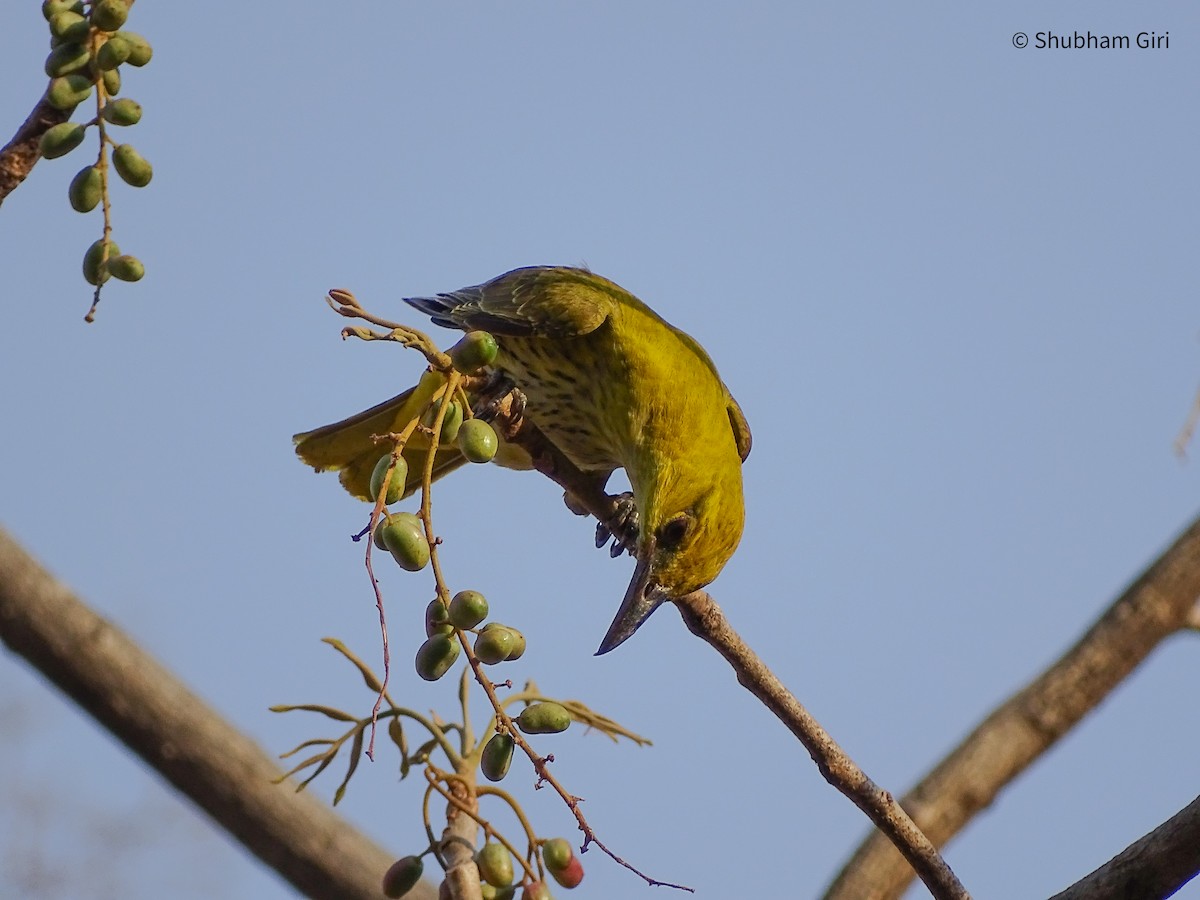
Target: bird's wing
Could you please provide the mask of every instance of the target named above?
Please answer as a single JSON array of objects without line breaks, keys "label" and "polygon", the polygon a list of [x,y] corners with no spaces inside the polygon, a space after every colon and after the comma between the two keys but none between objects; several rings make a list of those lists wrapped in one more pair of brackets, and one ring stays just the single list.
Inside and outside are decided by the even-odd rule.
[{"label": "bird's wing", "polygon": [[485,330],[501,336],[565,338],[582,336],[598,328],[608,317],[626,292],[611,282],[582,269],[562,267],[529,267],[514,270],[483,284],[429,297],[404,298],[406,302],[430,316],[437,325],[464,330]]}]

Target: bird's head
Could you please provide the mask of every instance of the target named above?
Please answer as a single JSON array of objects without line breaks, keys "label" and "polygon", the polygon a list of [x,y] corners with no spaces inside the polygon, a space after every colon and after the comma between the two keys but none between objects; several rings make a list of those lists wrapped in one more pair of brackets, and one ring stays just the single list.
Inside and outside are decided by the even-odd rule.
[{"label": "bird's head", "polygon": [[682,597],[712,582],[735,551],[745,523],[740,460],[735,457],[709,466],[689,464],[696,460],[669,462],[647,480],[630,473],[638,508],[639,532],[635,572],[619,609],[596,655],[607,653],[629,638],[662,603]]}]

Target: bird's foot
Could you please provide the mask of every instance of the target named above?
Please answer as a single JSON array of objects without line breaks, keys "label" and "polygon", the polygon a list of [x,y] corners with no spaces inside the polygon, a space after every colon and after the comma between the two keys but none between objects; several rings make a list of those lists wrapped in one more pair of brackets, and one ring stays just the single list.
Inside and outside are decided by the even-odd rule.
[{"label": "bird's foot", "polygon": [[512,439],[520,428],[527,401],[526,395],[518,389],[510,377],[498,372],[493,372],[487,384],[478,392],[474,410],[475,416],[492,424],[499,418],[503,423],[502,431],[507,439]]},{"label": "bird's foot", "polygon": [[638,536],[639,517],[634,498],[631,492],[624,492],[615,497],[615,512],[610,523],[598,522],[596,529],[596,548],[602,548],[612,537],[612,543],[609,549],[610,555],[614,558],[626,551],[635,556]]}]

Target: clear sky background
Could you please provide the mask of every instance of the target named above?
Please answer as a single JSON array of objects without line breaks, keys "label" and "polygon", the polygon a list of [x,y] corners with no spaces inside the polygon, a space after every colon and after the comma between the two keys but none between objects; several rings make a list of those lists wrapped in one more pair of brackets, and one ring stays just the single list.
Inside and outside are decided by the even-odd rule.
[{"label": "clear sky background", "polygon": [[[367,509],[295,461],[289,436],[387,398],[415,380],[421,363],[395,346],[341,341],[322,292],[348,286],[371,308],[424,328],[399,297],[470,285],[522,264],[586,264],[628,288],[707,346],[753,426],[744,542],[712,590],[736,627],[875,780],[902,792],[994,706],[1063,650],[1196,514],[1200,469],[1170,451],[1200,379],[1197,229],[1200,11],[1181,3],[929,4],[639,3],[166,4],[145,0],[129,23],[155,44],[154,63],[125,77],[146,116],[127,136],[157,167],[149,189],[115,189],[116,240],[148,266],[143,283],[108,287],[96,325],[81,322],[91,297],[77,270],[101,223],[68,208],[65,188],[87,151],[41,164],[0,210],[2,275],[0,519],[34,554],[243,729],[275,753],[322,732],[318,719],[268,713],[275,702],[326,702],[366,713],[373,698],[319,638],[336,634],[369,659],[379,658],[375,609],[353,533]],[[589,703],[656,741],[645,750],[574,731],[543,742],[604,840],[652,875],[696,886],[700,898],[816,895],[867,830],[866,818],[824,782],[799,744],[665,608],[615,654],[593,658],[633,567],[592,549],[592,526],[563,509],[557,488],[538,476],[475,466],[438,486],[434,513],[453,587],[486,591],[497,617],[526,631],[530,651],[508,673]],[[0,658],[0,898],[18,898],[13,867],[39,863],[58,880],[45,897],[284,898],[291,889],[204,822],[14,657]],[[1192,800],[1198,783],[1200,645],[1184,636],[1171,642],[947,848],[948,860],[977,897],[1044,897],[1077,879]],[[341,810],[399,856],[422,848],[416,778],[401,784],[388,751],[357,775]],[[37,2],[5,3],[0,30],[0,124],[11,135],[42,91],[46,40]],[[432,577],[387,570],[383,579],[398,662],[395,692],[414,707],[453,710],[453,685],[420,683],[408,667]],[[1169,33],[1169,49],[1016,50],[1014,31]],[[519,765],[510,779],[543,835],[575,836],[569,813]],[[592,852],[578,897],[664,897]]]}]

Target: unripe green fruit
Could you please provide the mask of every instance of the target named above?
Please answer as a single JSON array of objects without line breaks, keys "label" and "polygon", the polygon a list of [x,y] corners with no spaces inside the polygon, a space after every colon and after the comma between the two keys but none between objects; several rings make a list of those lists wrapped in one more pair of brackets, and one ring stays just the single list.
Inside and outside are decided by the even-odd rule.
[{"label": "unripe green fruit", "polygon": [[110,258],[107,263],[107,270],[114,277],[125,282],[135,282],[141,280],[145,273],[144,265],[139,259],[131,255],[120,255],[114,258]]},{"label": "unripe green fruit", "polygon": [[385,896],[389,898],[400,898],[409,892],[419,881],[423,873],[424,864],[420,857],[414,856],[408,856],[396,861],[387,871],[383,877],[382,890]]},{"label": "unripe green fruit", "polygon": [[130,66],[141,67],[147,64],[152,57],[153,51],[151,45],[141,34],[125,31],[120,31],[113,37],[118,37],[128,44],[130,49],[127,61]]},{"label": "unripe green fruit", "polygon": [[44,158],[51,159],[63,156],[78,147],[85,137],[85,126],[79,123],[65,122],[51,127],[42,136],[39,144],[41,153]]},{"label": "unripe green fruit", "polygon": [[98,205],[102,197],[102,177],[99,169],[93,166],[89,166],[79,171],[73,179],[69,188],[69,200],[72,208],[81,213],[88,213]]},{"label": "unripe green fruit", "polygon": [[59,13],[68,11],[82,15],[84,8],[83,3],[79,0],[44,0],[41,7],[43,15],[48,21]]},{"label": "unripe green fruit", "polygon": [[484,747],[481,758],[481,771],[488,780],[495,782],[501,781],[508,773],[514,753],[515,741],[509,734],[497,732]]},{"label": "unripe green fruit", "polygon": [[435,681],[441,678],[455,662],[460,652],[460,643],[450,635],[435,635],[426,640],[418,649],[415,660],[415,666],[418,676],[427,681]]},{"label": "unripe green fruit", "polygon": [[112,96],[119,94],[121,87],[121,77],[119,69],[110,69],[112,70],[103,71],[102,76],[103,82],[107,95]]},{"label": "unripe green fruit", "polygon": [[457,442],[459,449],[467,460],[473,463],[485,463],[491,461],[497,453],[499,441],[495,430],[489,423],[477,418],[473,418],[461,424],[457,437]]},{"label": "unripe green fruit", "polygon": [[127,20],[129,8],[125,0],[100,0],[92,5],[91,20],[94,26],[100,30],[110,32],[118,30]]},{"label": "unripe green fruit", "polygon": [[86,75],[77,72],[52,79],[48,88],[46,96],[48,102],[57,109],[70,110],[89,97],[93,86],[92,80]]},{"label": "unripe green fruit", "polygon": [[579,858],[573,856],[568,865],[560,870],[555,870],[547,866],[556,882],[564,888],[571,889],[578,886],[584,878],[584,871]]},{"label": "unripe green fruit", "polygon": [[480,369],[493,363],[498,355],[498,344],[493,335],[485,331],[474,331],[468,333],[450,349],[449,354],[455,368],[465,374],[472,374]]},{"label": "unripe green fruit", "polygon": [[90,27],[88,20],[82,15],[69,9],[54,14],[49,21],[51,34],[64,42],[73,42],[82,43],[86,41]]},{"label": "unripe green fruit", "polygon": [[133,187],[143,187],[149,184],[153,174],[151,165],[129,144],[122,144],[115,148],[112,155],[113,164],[121,178]]},{"label": "unripe green fruit", "polygon": [[[397,502],[402,498],[407,477],[408,466],[406,461],[401,456],[397,461],[388,486],[387,494],[383,502],[389,505]],[[391,464],[391,453],[381,457],[376,464],[370,480],[370,496],[377,500],[383,485],[384,479]]]},{"label": "unripe green fruit", "polygon": [[496,622],[491,622],[482,629],[485,632],[497,629],[501,629],[510,632],[513,637],[514,643],[512,648],[509,653],[505,658],[508,662],[518,659],[524,654],[526,647],[526,640],[522,632],[510,626],[503,625]]},{"label": "unripe green fruit", "polygon": [[535,882],[525,886],[521,896],[523,900],[554,900],[547,886],[541,882]]},{"label": "unripe green fruit", "polygon": [[118,35],[114,35],[101,46],[96,55],[96,66],[102,71],[114,70],[128,59],[132,49],[129,43]]},{"label": "unripe green fruit", "polygon": [[563,732],[568,728],[572,720],[568,711],[558,703],[550,702],[539,702],[526,707],[514,721],[525,734],[546,734]]},{"label": "unripe green fruit", "polygon": [[452,598],[449,605],[449,620],[456,628],[467,629],[474,628],[487,617],[489,609],[486,598],[479,592],[472,590],[466,590],[456,593]]},{"label": "unripe green fruit", "polygon": [[[83,262],[83,274],[86,281],[93,285],[99,285],[107,281],[110,276],[106,264],[102,266],[105,244],[103,238],[94,242],[86,252]],[[107,259],[111,260],[120,254],[119,246],[114,241],[109,241]]]},{"label": "unripe green fruit", "polygon": [[425,613],[425,630],[428,638],[439,634],[444,635],[450,635],[454,630],[449,621],[447,609],[440,599],[435,598],[427,605]]},{"label": "unripe green fruit", "polygon": [[388,517],[378,524],[376,529],[382,529],[382,534],[379,539],[401,567],[409,571],[421,571],[430,560],[430,549],[421,521],[412,513],[399,513]]},{"label": "unripe green fruit", "polygon": [[501,843],[492,841],[487,843],[476,853],[476,862],[482,879],[491,885],[502,888],[511,885],[514,875],[514,870],[512,857],[508,850]]},{"label": "unripe green fruit", "polygon": [[47,75],[52,78],[64,75],[84,68],[90,60],[88,49],[84,46],[76,42],[67,42],[56,46],[47,57],[44,64],[44,70]]},{"label": "unripe green fruit", "polygon": [[512,885],[502,888],[498,888],[489,884],[483,883],[481,886],[481,894],[482,900],[513,900],[518,886]]},{"label": "unripe green fruit", "polygon": [[508,628],[495,628],[482,631],[476,639],[474,646],[474,653],[483,664],[493,665],[505,661],[515,645],[515,636]]},{"label": "unripe green fruit", "polygon": [[545,865],[551,872],[560,871],[566,868],[574,856],[573,848],[567,840],[562,838],[553,838],[545,841],[542,845],[542,855]]},{"label": "unripe green fruit", "polygon": [[[463,422],[463,412],[458,402],[450,401],[444,416],[440,433],[440,443],[446,444],[454,441]],[[422,417],[422,424],[431,429],[436,421],[436,417],[443,401],[439,399],[427,408]]]},{"label": "unripe green fruit", "polygon": [[106,121],[118,126],[130,126],[138,123],[142,116],[142,106],[134,100],[127,98],[123,98],[111,102],[105,105],[102,114]]}]

